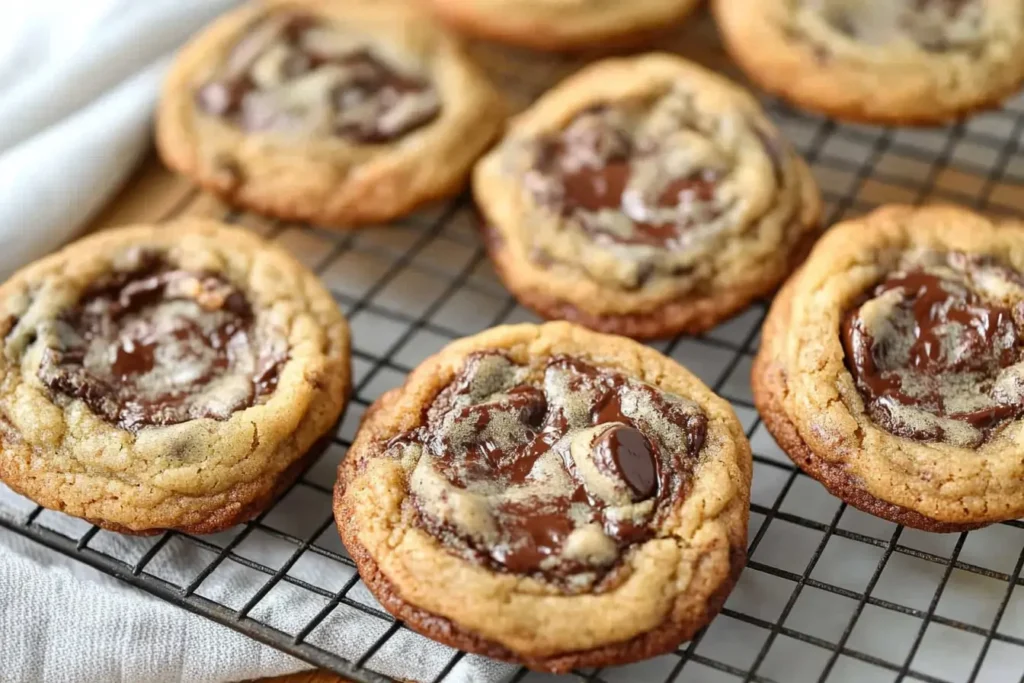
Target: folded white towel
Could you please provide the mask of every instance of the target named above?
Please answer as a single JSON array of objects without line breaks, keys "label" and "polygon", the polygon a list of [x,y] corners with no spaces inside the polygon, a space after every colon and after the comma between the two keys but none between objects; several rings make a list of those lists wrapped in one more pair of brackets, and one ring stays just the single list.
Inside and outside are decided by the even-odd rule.
[{"label": "folded white towel", "polygon": [[170,53],[211,19],[235,4],[235,0],[0,0],[0,242],[5,246],[0,255],[0,278],[70,239],[123,183],[150,144],[151,114]]}]

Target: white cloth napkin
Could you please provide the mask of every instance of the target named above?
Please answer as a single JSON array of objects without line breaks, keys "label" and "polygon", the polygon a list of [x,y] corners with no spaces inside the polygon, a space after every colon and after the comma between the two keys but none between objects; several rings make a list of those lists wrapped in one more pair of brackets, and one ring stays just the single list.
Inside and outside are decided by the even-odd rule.
[{"label": "white cloth napkin", "polygon": [[170,54],[193,33],[239,0],[0,0],[0,244],[0,279],[71,238],[123,183],[149,146],[151,113]]},{"label": "white cloth napkin", "polygon": [[[240,0],[0,0],[0,245],[0,278],[71,239],[121,185],[150,146],[151,114],[172,52],[197,30]],[[11,532],[0,530],[0,680],[5,683],[218,682],[284,674],[308,668],[304,663],[206,619],[177,608]],[[379,672],[406,679],[432,680],[454,651],[402,630],[368,664]],[[309,642],[354,660],[387,629],[387,622],[340,605],[309,638]],[[289,633],[297,633],[327,602],[321,597],[283,582],[255,607],[250,616]],[[231,607],[241,607],[268,578],[228,561],[200,586],[199,595]],[[177,586],[188,585],[213,557],[184,541],[171,540],[145,570]],[[478,657],[465,657],[445,680],[454,683],[489,683],[505,679],[515,668]],[[302,579],[334,591],[352,575],[349,568],[307,552]],[[139,557],[154,540],[102,533],[93,538],[89,546],[123,561]],[[35,507],[0,484],[0,515],[17,520]],[[75,539],[89,525],[55,513],[44,513],[38,521]],[[267,542],[247,542],[245,553],[259,561],[271,562],[277,549]],[[360,583],[349,594],[377,606]],[[308,507],[300,506],[292,514],[309,516]]]}]

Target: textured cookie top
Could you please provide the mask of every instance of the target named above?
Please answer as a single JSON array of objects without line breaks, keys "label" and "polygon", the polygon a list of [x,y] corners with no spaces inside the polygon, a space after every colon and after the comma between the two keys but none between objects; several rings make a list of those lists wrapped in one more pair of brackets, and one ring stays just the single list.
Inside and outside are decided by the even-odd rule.
[{"label": "textured cookie top", "polygon": [[223,419],[274,391],[282,364],[287,360],[287,343],[277,331],[255,328],[253,310],[245,294],[216,274],[193,273],[174,268],[140,251],[139,267],[102,278],[87,289],[75,306],[39,326],[36,333],[43,348],[38,377],[53,391],[84,401],[91,409],[112,424],[134,431],[147,426],[174,424],[201,417]]},{"label": "textured cookie top", "polygon": [[596,315],[647,313],[686,296],[710,296],[728,289],[739,291],[779,277],[798,247],[816,227],[818,196],[806,168],[750,95],[731,83],[684,60],[661,54],[595,63],[556,87],[515,120],[502,143],[477,165],[473,190],[504,261],[502,271],[515,290],[532,289]]},{"label": "textured cookie top", "polygon": [[687,129],[680,119],[686,105],[683,93],[671,92],[654,103],[646,113],[642,106],[597,107],[574,118],[561,133],[539,141],[535,163],[525,183],[539,202],[558,212],[593,236],[595,242],[611,244],[642,244],[674,250],[693,246],[687,233],[721,214],[723,208],[716,195],[718,181],[727,174],[730,159],[711,143]]},{"label": "textured cookie top", "polygon": [[976,524],[1019,517],[1024,511],[1024,465],[1018,451],[1024,428],[1024,279],[1024,227],[1019,222],[990,220],[966,210],[948,206],[914,207],[893,206],[834,227],[819,241],[801,271],[789,281],[767,320],[758,367],[780,378],[774,399],[814,457],[874,497],[943,524]]},{"label": "textured cookie top", "polygon": [[413,371],[403,386],[386,394],[370,409],[341,468],[335,495],[335,515],[345,543],[380,602],[416,627],[444,641],[502,657],[515,656],[550,667],[546,660],[647,636],[661,645],[634,643],[633,658],[672,648],[705,622],[713,595],[725,595],[744,551],[750,474],[749,445],[731,408],[686,370],[647,346],[562,322],[499,327],[453,343]]},{"label": "textured cookie top", "polygon": [[1024,414],[1024,349],[1020,332],[1024,323],[1024,290],[1019,272],[960,252],[911,252],[870,292],[865,301],[846,313],[841,327],[848,366],[875,422],[894,434],[921,440],[938,440],[964,446],[979,445],[988,433],[1007,420]]},{"label": "textured cookie top", "polygon": [[247,131],[273,130],[314,135],[337,135],[359,143],[378,143],[390,141],[435,119],[442,107],[437,92],[425,74],[410,72],[407,66],[392,64],[367,37],[294,10],[282,9],[255,20],[240,37],[213,78],[196,91],[197,105],[210,114],[226,117]]},{"label": "textured cookie top", "polygon": [[467,557],[511,572],[537,573],[579,589],[588,585],[619,560],[623,547],[651,537],[658,511],[677,502],[704,442],[708,419],[694,402],[573,358],[559,356],[548,361],[538,382],[531,381],[531,367],[514,363],[500,352],[470,355],[462,371],[428,408],[426,424],[391,441],[394,456],[414,461],[409,487],[425,526],[443,542]]},{"label": "textured cookie top", "polygon": [[985,41],[984,18],[987,4],[981,0],[890,0],[882,2],[862,2],[855,0],[799,0],[793,3],[791,28],[794,38],[807,40],[812,43],[823,59],[828,59],[832,54],[831,43],[840,38],[862,44],[867,47],[911,50],[915,49],[933,53],[961,51],[977,51]]},{"label": "textured cookie top", "polygon": [[118,529],[145,531],[167,528],[217,529],[244,515],[248,505],[271,496],[279,476],[295,464],[338,418],[349,382],[348,327],[331,296],[295,258],[246,231],[209,221],[187,220],[166,227],[140,226],[109,231],[89,237],[23,269],[0,287],[0,331],[4,336],[0,362],[0,479],[39,503]]}]

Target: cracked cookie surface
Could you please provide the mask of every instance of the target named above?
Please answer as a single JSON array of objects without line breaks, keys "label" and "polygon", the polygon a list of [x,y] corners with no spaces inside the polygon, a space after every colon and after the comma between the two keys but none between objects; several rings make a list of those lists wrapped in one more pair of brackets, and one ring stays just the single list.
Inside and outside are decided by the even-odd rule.
[{"label": "cracked cookie surface", "polygon": [[504,282],[520,301],[548,318],[563,318],[603,331],[645,338],[704,331],[776,287],[802,257],[818,234],[819,194],[806,166],[766,117],[758,103],[738,86],[681,58],[657,54],[598,62],[563,82],[514,120],[503,141],[477,164],[472,188],[483,218],[489,254]]},{"label": "cracked cookie surface", "polygon": [[289,255],[252,234],[211,221],[185,220],[163,227],[138,225],[90,236],[19,271],[0,288],[4,349],[0,365],[0,478],[13,489],[43,505],[118,531],[150,534],[167,528],[209,534],[256,515],[294,478],[319,439],[333,426],[344,407],[349,385],[349,328],[332,298],[311,273]]},{"label": "cracked cookie surface", "polygon": [[754,399],[770,432],[795,463],[824,484],[832,493],[861,509],[901,524],[934,531],[958,531],[1024,515],[1024,463],[1019,454],[1024,408],[1024,223],[989,220],[964,209],[942,206],[918,208],[896,206],[835,226],[817,245],[802,269],[787,283],[771,308],[753,371]]},{"label": "cracked cookie surface", "polygon": [[304,220],[341,227],[380,222],[406,214],[419,205],[460,190],[472,164],[496,135],[504,120],[504,107],[498,94],[452,38],[407,4],[393,0],[371,3],[322,3],[311,0],[263,0],[229,13],[207,28],[182,51],[166,82],[158,113],[157,140],[164,162],[210,190],[243,207],[290,220]]},{"label": "cracked cookie surface", "polygon": [[728,51],[755,83],[801,106],[840,118],[890,124],[936,124],[976,110],[997,106],[1017,90],[1024,79],[1024,3],[1020,0],[874,0],[863,2],[847,0],[715,0],[712,7]]},{"label": "cracked cookie surface", "polygon": [[339,474],[334,510],[340,533],[366,584],[387,609],[426,635],[459,648],[552,671],[633,661],[671,650],[708,622],[724,601],[744,561],[751,467],[749,444],[730,406],[677,364],[653,350],[626,339],[596,333],[568,323],[500,327],[453,343],[412,372],[405,385],[382,396],[370,409]]},{"label": "cracked cookie surface", "polygon": [[628,46],[638,44],[661,29],[673,26],[687,17],[698,6],[698,0],[418,0],[431,7],[435,14],[454,27],[468,34],[488,39],[541,50],[566,51]]}]

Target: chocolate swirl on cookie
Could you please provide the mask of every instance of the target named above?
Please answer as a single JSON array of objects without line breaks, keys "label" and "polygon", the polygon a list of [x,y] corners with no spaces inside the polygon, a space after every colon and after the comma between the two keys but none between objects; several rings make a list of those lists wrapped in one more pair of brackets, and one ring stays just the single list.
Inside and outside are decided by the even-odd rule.
[{"label": "chocolate swirl on cookie", "polygon": [[1019,273],[990,260],[955,252],[940,254],[932,252],[911,255],[843,317],[842,336],[847,364],[874,422],[895,435],[926,441],[946,441],[960,446],[977,447],[1006,421],[1024,415],[1024,281]]},{"label": "chocolate swirl on cookie", "polygon": [[[710,119],[684,90],[673,88],[651,99],[596,105],[576,115],[560,130],[531,141],[532,162],[526,171],[523,184],[532,201],[549,215],[555,213],[566,232],[583,234],[587,243],[584,252],[577,252],[578,263],[567,263],[563,234],[535,234],[533,252],[535,263],[560,263],[586,269],[590,277],[624,290],[635,290],[654,280],[706,277],[712,254],[730,235],[750,232],[751,224],[763,220],[785,224],[798,220],[802,207],[788,147],[774,134],[748,118],[732,115],[726,123]],[[736,143],[741,137],[749,139],[741,151]],[[740,188],[752,183],[760,185],[749,192]],[[605,253],[604,257],[588,255],[593,251]]]},{"label": "chocolate swirl on cookie", "polygon": [[278,131],[302,134],[333,135],[361,144],[388,143],[432,121],[440,113],[440,101],[434,86],[422,76],[404,71],[364,41],[312,17],[291,13],[277,13],[255,23],[229,53],[219,73],[196,92],[196,105],[209,114],[226,118],[247,131]]},{"label": "chocolate swirl on cookie", "polygon": [[623,244],[642,244],[669,249],[684,248],[687,229],[720,213],[714,202],[717,181],[724,173],[726,162],[707,147],[698,155],[695,150],[660,146],[650,137],[637,138],[629,133],[631,123],[622,109],[598,107],[576,117],[560,135],[541,141],[536,167],[530,183],[537,199],[580,225],[599,242]]},{"label": "chocolate swirl on cookie", "polygon": [[42,328],[39,335],[44,347],[37,376],[53,392],[81,400],[109,423],[135,432],[145,427],[176,424],[198,418],[227,419],[236,411],[252,405],[275,390],[279,373],[287,357],[284,339],[271,339],[255,330],[253,310],[243,293],[218,275],[187,272],[155,260],[139,271],[114,275],[86,291],[76,306]]},{"label": "chocolate swirl on cookie", "polygon": [[409,468],[410,501],[422,525],[450,549],[474,561],[508,572],[542,575],[567,588],[587,589],[616,564],[627,546],[648,539],[659,514],[682,495],[706,436],[707,418],[695,403],[572,357],[551,358],[538,381],[530,381],[529,369],[496,352],[473,354],[455,380],[428,407],[424,426],[391,440],[389,450]]}]

